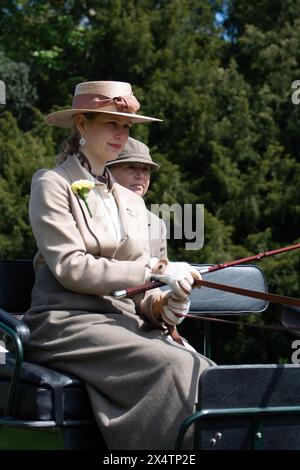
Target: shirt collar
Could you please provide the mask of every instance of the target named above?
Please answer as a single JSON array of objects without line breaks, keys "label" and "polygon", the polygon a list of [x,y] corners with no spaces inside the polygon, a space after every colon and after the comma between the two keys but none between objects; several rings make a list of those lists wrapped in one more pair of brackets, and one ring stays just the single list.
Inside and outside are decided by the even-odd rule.
[{"label": "shirt collar", "polygon": [[85,173],[86,177],[96,185],[101,187],[106,187],[107,191],[111,192],[114,186],[115,180],[110,171],[106,166],[104,169],[103,175],[99,176],[96,175],[91,172],[91,166],[87,158],[82,152],[77,152],[76,156],[82,167],[82,171]]}]

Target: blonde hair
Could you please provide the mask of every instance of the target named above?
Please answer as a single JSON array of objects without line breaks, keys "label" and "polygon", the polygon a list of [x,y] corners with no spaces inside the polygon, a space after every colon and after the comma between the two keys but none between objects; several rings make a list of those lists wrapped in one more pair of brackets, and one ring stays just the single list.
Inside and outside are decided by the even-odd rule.
[{"label": "blonde hair", "polygon": [[[68,155],[76,153],[78,153],[79,149],[79,143],[81,136],[81,135],[77,128],[75,124],[73,124],[71,134],[66,140],[63,145],[63,150],[59,153],[57,154],[55,158],[55,162],[57,166],[61,164],[67,159]],[[91,113],[81,113],[85,116],[90,120],[95,117],[98,113],[89,112]]]}]

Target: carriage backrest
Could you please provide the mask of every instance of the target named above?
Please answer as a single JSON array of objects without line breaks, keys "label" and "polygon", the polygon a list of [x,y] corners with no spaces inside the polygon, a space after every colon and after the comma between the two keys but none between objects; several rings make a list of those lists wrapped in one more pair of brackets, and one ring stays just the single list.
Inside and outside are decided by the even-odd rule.
[{"label": "carriage backrest", "polygon": [[9,312],[14,313],[21,313],[26,311],[30,307],[31,299],[31,293],[34,282],[34,273],[32,260],[0,260],[0,307]]}]

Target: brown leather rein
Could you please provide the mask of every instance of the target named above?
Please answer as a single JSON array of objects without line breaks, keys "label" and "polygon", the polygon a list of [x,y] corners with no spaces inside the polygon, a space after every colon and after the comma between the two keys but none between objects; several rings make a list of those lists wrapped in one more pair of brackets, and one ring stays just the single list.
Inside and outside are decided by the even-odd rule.
[{"label": "brown leather rein", "polygon": [[[198,279],[194,281],[193,288],[200,287],[205,287],[215,289],[240,295],[259,299],[286,306],[300,307],[300,299],[271,293],[267,293],[234,286],[226,285],[204,280],[203,279],[199,280]],[[182,316],[195,319],[235,324],[236,325],[242,325],[248,327],[254,327],[262,329],[288,331],[286,332],[291,332],[288,328],[278,325],[271,325],[251,324],[243,322],[239,322],[217,319],[214,317],[205,317],[201,315],[196,315],[188,314],[184,315],[176,314],[178,317]],[[122,291],[116,291],[114,295],[120,297],[127,296],[131,296],[154,288],[163,286],[164,284],[159,281],[153,281],[143,285],[125,289]],[[166,324],[167,329],[174,341],[184,346],[184,343],[175,326]],[[210,269],[211,271],[225,268],[230,265],[223,265],[217,266]]]},{"label": "brown leather rein", "polygon": [[[193,288],[198,287],[207,287],[249,297],[261,299],[278,304],[300,307],[300,299],[271,293],[266,293],[258,291],[226,285],[216,283],[209,281],[207,281],[203,280],[195,280],[194,283]],[[243,326],[268,330],[278,330],[292,333],[288,328],[280,325],[266,325],[221,319],[209,316],[205,316],[194,314],[190,314],[182,315],[176,314],[177,317],[181,316],[195,319],[203,321],[210,321],[228,324],[239,325]],[[175,326],[171,325],[167,325],[167,328],[171,337],[178,343],[184,346],[184,343]]]}]

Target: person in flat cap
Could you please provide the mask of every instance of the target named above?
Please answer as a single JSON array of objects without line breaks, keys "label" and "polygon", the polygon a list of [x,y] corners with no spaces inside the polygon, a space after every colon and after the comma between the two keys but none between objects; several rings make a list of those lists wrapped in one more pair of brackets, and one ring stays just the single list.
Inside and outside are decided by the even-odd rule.
[{"label": "person in flat cap", "polygon": [[[123,149],[115,160],[111,160],[106,164],[114,178],[118,183],[134,192],[142,197],[146,196],[149,186],[152,172],[157,170],[161,167],[152,160],[149,149],[145,144],[129,136]],[[148,211],[148,220],[150,244],[150,251],[151,257],[155,257],[162,258],[167,257],[167,245],[166,241],[167,233],[166,226],[163,220],[150,211]]]},{"label": "person in flat cap", "polygon": [[[143,123],[160,120],[138,113],[139,103],[129,83],[112,81],[93,81],[76,84],[72,107],[48,114],[44,119],[51,125],[70,128],[71,132],[63,150],[56,158],[56,166],[51,169],[40,168],[32,176],[29,204],[29,218],[38,249],[33,261],[35,279],[29,308],[23,317],[31,332],[25,358],[75,375],[85,382],[95,417],[108,448],[113,450],[172,449],[182,422],[194,412],[196,407],[199,376],[213,362],[200,354],[187,349],[182,342],[170,342],[166,335],[176,332],[176,325],[182,321],[189,308],[189,298],[195,279],[201,279],[199,272],[189,264],[172,262],[166,259],[154,263],[150,252],[147,211],[143,198],[117,183],[106,165],[108,161],[115,160],[126,144],[130,127],[136,123]],[[157,277],[171,288],[167,293],[158,288],[129,297],[119,298],[113,292],[149,282]],[[191,449],[193,445],[193,428],[186,433],[183,448]]]},{"label": "person in flat cap", "polygon": [[[119,154],[117,158],[108,162],[106,164],[117,181],[124,186],[127,187],[143,197],[147,192],[150,182],[150,176],[151,172],[159,169],[160,167],[157,163],[153,161],[148,147],[142,142],[131,137],[129,137],[123,149]],[[140,169],[146,177],[142,178],[138,171]]]}]

